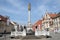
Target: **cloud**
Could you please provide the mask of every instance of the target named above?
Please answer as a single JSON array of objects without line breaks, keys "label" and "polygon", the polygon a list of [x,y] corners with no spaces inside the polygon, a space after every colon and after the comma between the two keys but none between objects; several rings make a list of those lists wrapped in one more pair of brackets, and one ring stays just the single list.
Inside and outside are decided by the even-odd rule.
[{"label": "cloud", "polygon": [[18,14],[19,12],[19,11],[11,9],[9,9],[4,7],[3,6],[0,10],[2,10],[9,13]]},{"label": "cloud", "polygon": [[[28,0],[28,1],[27,0],[6,0],[7,4],[5,5],[5,4],[3,6],[1,6],[2,4],[0,6],[0,10],[5,13],[6,12],[7,14],[10,13],[13,14],[13,16],[15,16],[15,17],[12,17],[12,15],[10,15],[12,20],[14,20],[14,21],[24,24],[24,23],[27,23],[27,21],[26,20],[27,20],[27,15],[28,15],[27,13],[28,13],[28,10],[27,10],[27,4],[28,2],[31,2],[31,5],[32,5],[31,7],[32,7],[31,14],[33,15],[31,16],[32,18],[31,18],[32,23],[35,22],[37,20],[41,19],[42,15],[44,15],[47,9],[48,11],[56,11],[57,10],[57,11],[60,10],[60,1],[59,0]],[[54,4],[56,4],[55,6]],[[14,19],[12,19],[12,18],[14,18]],[[7,4],[9,4],[7,5]],[[23,13],[25,13],[23,14]],[[16,15],[16,14],[18,14]],[[18,18],[18,17],[20,17]],[[19,19],[19,18],[21,18]],[[9,5],[9,6],[8,6]],[[10,5],[11,5],[11,6]],[[26,18],[26,19],[25,19]]]},{"label": "cloud", "polygon": [[24,10],[25,8],[25,7],[22,1],[16,0],[7,0],[7,2],[11,3],[13,6],[19,9]]},{"label": "cloud", "polygon": [[45,4],[44,5],[52,1],[50,0],[43,0],[43,3],[41,4]]},{"label": "cloud", "polygon": [[49,10],[48,6],[44,5],[40,5],[38,6],[37,6],[36,10],[33,11],[36,13],[38,13],[38,15],[41,14],[42,16],[42,12],[44,14],[46,10],[50,11]]},{"label": "cloud", "polygon": [[[12,5],[12,7],[8,7],[8,5],[6,5],[6,7],[5,6],[0,6],[0,10],[2,10],[8,12],[8,13],[19,14],[22,13],[22,11],[25,11],[26,10],[26,7],[25,6],[22,6],[22,2],[20,2],[19,0],[17,1],[17,0],[6,0],[6,1],[9,4],[10,3]],[[4,5],[5,5],[5,4]],[[14,8],[13,8],[14,7]]]},{"label": "cloud", "polygon": [[41,4],[38,8],[39,11],[45,11],[46,10],[46,6],[42,5]]},{"label": "cloud", "polygon": [[15,22],[16,22],[21,25],[23,24],[27,24],[27,21],[17,20],[11,20]]}]

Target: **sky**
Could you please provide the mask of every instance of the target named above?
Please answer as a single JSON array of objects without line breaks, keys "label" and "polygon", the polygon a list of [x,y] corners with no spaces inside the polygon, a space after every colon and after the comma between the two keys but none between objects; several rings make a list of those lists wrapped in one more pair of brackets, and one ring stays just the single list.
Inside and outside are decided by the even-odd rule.
[{"label": "sky", "polygon": [[46,10],[49,12],[57,13],[60,12],[60,0],[0,0],[0,15],[9,16],[10,20],[14,21],[20,24],[27,24],[28,22],[28,4],[31,3],[31,22],[33,25],[36,21],[41,20],[43,15],[45,14]]}]

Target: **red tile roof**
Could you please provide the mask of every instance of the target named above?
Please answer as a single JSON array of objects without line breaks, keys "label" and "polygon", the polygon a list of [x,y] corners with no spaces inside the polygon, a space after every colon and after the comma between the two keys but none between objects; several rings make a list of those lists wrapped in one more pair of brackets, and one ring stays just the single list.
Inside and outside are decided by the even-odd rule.
[{"label": "red tile roof", "polygon": [[39,20],[32,26],[34,31],[36,26],[39,27],[39,24],[41,29],[42,25],[41,27],[42,23],[42,20]]},{"label": "red tile roof", "polygon": [[[53,18],[57,16],[57,14],[53,13],[49,13],[47,14],[51,17],[49,18]],[[42,20],[45,20],[44,16]]]},{"label": "red tile roof", "polygon": [[57,16],[57,14],[47,14],[52,18],[53,18]]},{"label": "red tile roof", "polygon": [[36,25],[42,25],[42,20],[38,20],[36,23]]},{"label": "red tile roof", "polygon": [[6,22],[8,18],[1,15],[0,16],[0,21],[2,21]]}]

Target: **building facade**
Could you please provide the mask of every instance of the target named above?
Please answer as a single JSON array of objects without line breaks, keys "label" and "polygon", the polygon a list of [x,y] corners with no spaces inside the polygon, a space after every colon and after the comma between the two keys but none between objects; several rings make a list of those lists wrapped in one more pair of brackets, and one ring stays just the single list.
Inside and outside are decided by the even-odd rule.
[{"label": "building facade", "polygon": [[53,18],[58,15],[54,13],[49,13],[47,11],[43,18],[42,21],[43,19],[42,24],[42,25],[44,29],[49,28],[49,30],[53,30],[54,26],[53,28]]},{"label": "building facade", "polygon": [[54,30],[59,30],[60,28],[60,13],[58,13],[56,17],[52,18],[55,20],[53,20],[53,24]]},{"label": "building facade", "polygon": [[38,20],[32,27],[34,31],[36,28],[36,27],[41,30],[47,30],[48,27],[49,31],[59,30],[60,28],[60,13],[52,13],[46,12],[42,19],[43,20]]},{"label": "building facade", "polygon": [[12,28],[13,28],[13,26],[10,22],[9,20],[8,22],[9,18],[9,17],[4,16],[0,15],[0,33],[10,33]]},{"label": "building facade", "polygon": [[36,29],[36,28],[41,31],[42,29],[42,20],[38,20],[32,27],[33,31],[37,30]]}]

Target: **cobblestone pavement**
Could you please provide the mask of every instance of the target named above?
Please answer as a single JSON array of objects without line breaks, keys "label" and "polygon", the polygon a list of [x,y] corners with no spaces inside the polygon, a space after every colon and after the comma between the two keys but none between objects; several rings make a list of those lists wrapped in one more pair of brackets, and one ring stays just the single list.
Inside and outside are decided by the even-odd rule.
[{"label": "cobblestone pavement", "polygon": [[48,38],[42,37],[37,37],[32,35],[32,36],[21,37],[20,39],[13,39],[9,38],[9,35],[8,35],[5,37],[6,36],[0,37],[0,40],[60,40],[60,33],[55,33],[51,32],[51,34],[52,38]]},{"label": "cobblestone pavement", "polygon": [[54,33],[52,32],[51,34],[52,38],[48,38],[47,40],[60,40],[60,33]]}]

